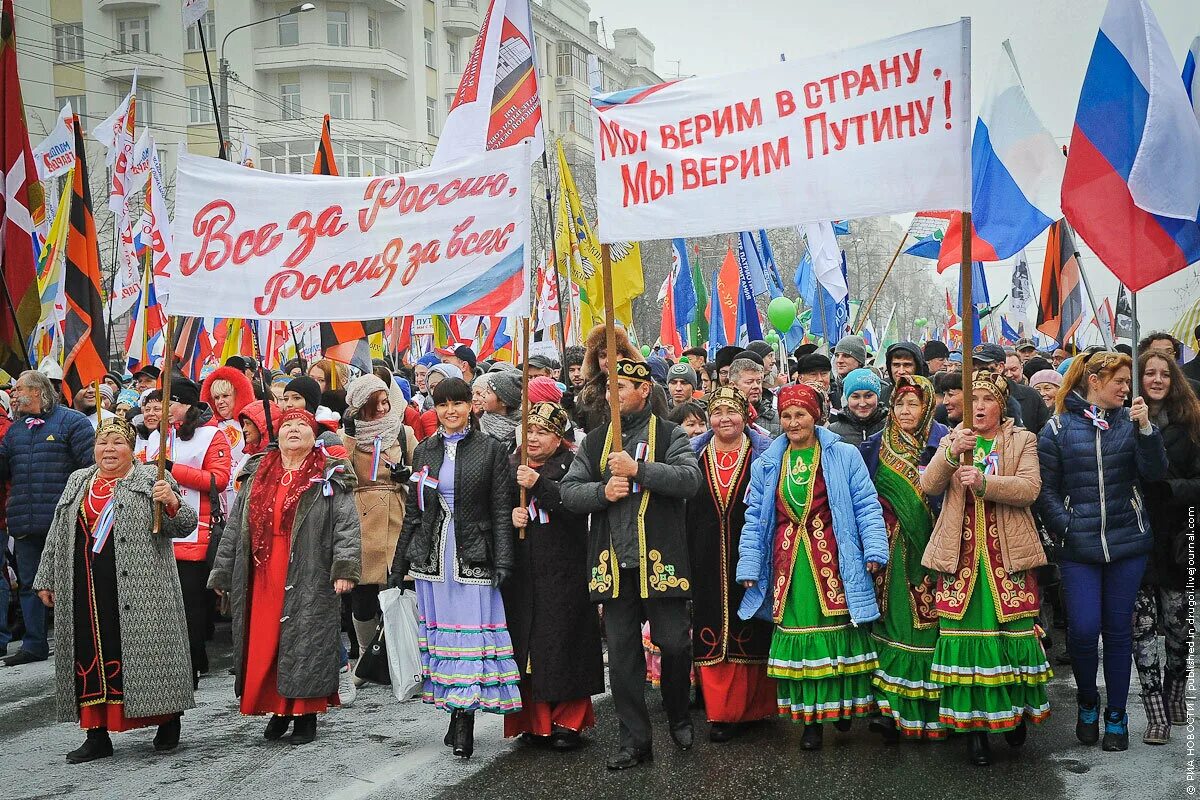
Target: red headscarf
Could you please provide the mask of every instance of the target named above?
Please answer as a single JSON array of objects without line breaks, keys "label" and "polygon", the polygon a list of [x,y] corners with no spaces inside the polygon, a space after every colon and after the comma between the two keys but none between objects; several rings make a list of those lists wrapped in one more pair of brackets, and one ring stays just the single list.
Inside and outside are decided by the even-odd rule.
[{"label": "red headscarf", "polygon": [[[249,498],[249,521],[252,557],[256,566],[264,564],[269,560],[274,534],[275,505],[279,488],[284,481],[288,481],[280,512],[280,531],[291,535],[298,504],[304,492],[314,487],[312,479],[324,477],[326,456],[320,449],[314,448],[295,471],[284,470],[281,452],[272,448],[263,456],[253,480]],[[316,433],[317,423],[312,414],[300,409],[291,409],[281,414],[280,425],[291,419],[305,419]]]},{"label": "red headscarf", "polygon": [[789,407],[798,407],[806,409],[815,420],[820,420],[822,402],[817,390],[807,384],[797,383],[781,387],[777,395],[778,409],[780,414]]}]

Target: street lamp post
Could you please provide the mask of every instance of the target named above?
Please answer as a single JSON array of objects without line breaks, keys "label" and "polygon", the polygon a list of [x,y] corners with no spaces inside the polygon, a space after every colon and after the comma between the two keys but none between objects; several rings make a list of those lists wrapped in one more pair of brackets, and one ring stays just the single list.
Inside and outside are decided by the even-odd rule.
[{"label": "street lamp post", "polygon": [[225,131],[229,130],[228,82],[230,73],[229,64],[224,55],[224,49],[229,36],[234,32],[257,25],[278,20],[294,14],[312,11],[316,9],[316,5],[310,1],[291,7],[287,12],[271,17],[253,21],[233,28],[227,32],[222,39],[219,54],[220,92],[220,117],[225,120]]}]

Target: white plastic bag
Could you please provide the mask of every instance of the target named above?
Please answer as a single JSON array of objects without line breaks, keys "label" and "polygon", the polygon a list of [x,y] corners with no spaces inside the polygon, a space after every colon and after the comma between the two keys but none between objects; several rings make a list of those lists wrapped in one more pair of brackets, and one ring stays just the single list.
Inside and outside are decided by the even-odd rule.
[{"label": "white plastic bag", "polygon": [[422,666],[419,649],[416,598],[415,591],[402,591],[399,587],[380,591],[379,598],[392,690],[397,700],[402,702],[412,697],[422,686]]}]

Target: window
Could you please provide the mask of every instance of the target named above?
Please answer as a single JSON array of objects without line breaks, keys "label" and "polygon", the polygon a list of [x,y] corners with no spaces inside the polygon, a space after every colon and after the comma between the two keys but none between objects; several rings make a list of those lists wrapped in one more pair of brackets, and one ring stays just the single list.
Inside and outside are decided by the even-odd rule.
[{"label": "window", "polygon": [[431,29],[425,28],[424,33],[425,66],[432,68],[436,68],[437,63],[436,58],[436,53],[434,33]]},{"label": "window", "polygon": [[[143,85],[139,85],[136,94],[136,118],[138,123],[148,125],[153,124],[153,97],[150,89]],[[118,103],[124,96],[124,94],[120,98],[116,98]],[[128,93],[128,89],[124,89],[124,93]]]},{"label": "window", "polygon": [[381,93],[378,81],[372,79],[370,87],[370,99],[371,119],[376,120],[381,119],[382,112],[381,105]]},{"label": "window", "polygon": [[[206,48],[212,49],[216,43],[215,12],[209,9],[199,22],[203,29],[204,44]],[[199,51],[201,47],[200,39],[196,25],[191,25],[186,28],[186,45],[188,51]]]},{"label": "window", "polygon": [[54,36],[55,58],[56,62],[77,62],[83,60],[84,52],[83,27],[81,23],[55,25],[53,29]]},{"label": "window", "polygon": [[277,27],[278,35],[278,44],[281,46],[296,46],[299,42],[299,29],[298,18],[296,14],[291,14],[279,19]]},{"label": "window", "polygon": [[122,19],[118,23],[118,38],[121,52],[131,52],[136,51],[149,52],[149,18]]},{"label": "window", "polygon": [[260,167],[264,170],[277,173],[298,174],[307,174],[312,172],[315,157],[316,141],[311,139],[306,140],[260,143]]},{"label": "window", "polygon": [[210,97],[206,86],[188,86],[188,121],[190,125],[203,124],[210,124],[214,121]]},{"label": "window", "polygon": [[297,81],[279,84],[279,92],[281,111],[281,118],[285,120],[296,120],[301,118],[300,85]]},{"label": "window", "polygon": [[328,10],[326,14],[327,20],[327,41],[329,45],[345,47],[349,45],[349,20],[347,11]]},{"label": "window", "polygon": [[[393,174],[416,168],[411,152],[392,143],[372,141],[346,141],[335,138],[333,142],[334,155],[342,175],[349,177],[370,177]],[[311,172],[315,158],[316,143],[313,139],[262,143],[259,149],[260,153],[259,166],[264,170],[279,173],[306,174]]]},{"label": "window", "polygon": [[381,47],[381,34],[380,21],[378,15],[373,13],[369,13],[367,19],[368,47],[377,49]]},{"label": "window", "polygon": [[557,48],[558,52],[557,65],[557,76],[572,77],[586,84],[587,80],[587,52],[582,48],[568,41],[559,41]]},{"label": "window", "polygon": [[436,98],[432,97],[426,97],[426,113],[427,131],[429,135],[437,136],[437,126],[438,102]]},{"label": "window", "polygon": [[351,83],[347,81],[329,81],[328,85],[330,109],[330,117],[337,119],[347,119],[352,118],[351,109]]},{"label": "window", "polygon": [[88,114],[87,111],[87,100],[86,95],[80,94],[81,95],[61,96],[55,98],[56,107],[61,109],[65,103],[70,103],[72,110],[79,118],[82,126],[86,127]]},{"label": "window", "polygon": [[456,73],[460,72],[459,59],[459,49],[458,42],[452,40],[447,42],[448,56],[448,71],[452,73]]},{"label": "window", "polygon": [[560,132],[573,131],[582,136],[591,138],[593,132],[591,112],[588,103],[581,98],[571,95],[560,95],[560,107],[559,111],[560,117]]}]

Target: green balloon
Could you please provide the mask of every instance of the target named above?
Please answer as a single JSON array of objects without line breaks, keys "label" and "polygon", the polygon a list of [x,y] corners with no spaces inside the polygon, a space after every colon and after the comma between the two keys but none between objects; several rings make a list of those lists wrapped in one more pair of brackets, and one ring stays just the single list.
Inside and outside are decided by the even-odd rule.
[{"label": "green balloon", "polygon": [[643,345],[641,348],[641,352],[644,357],[649,357],[652,351],[651,347],[648,345]]},{"label": "green balloon", "polygon": [[777,331],[784,332],[789,331],[796,319],[796,306],[793,301],[785,297],[777,297],[770,302],[767,312],[768,319]]},{"label": "green balloon", "polygon": [[928,318],[918,318],[914,320],[914,326],[918,329],[922,329],[926,327],[928,323]]},{"label": "green balloon", "polygon": [[765,341],[773,346],[778,344],[780,340],[779,334],[775,332],[770,332],[765,336]]}]

